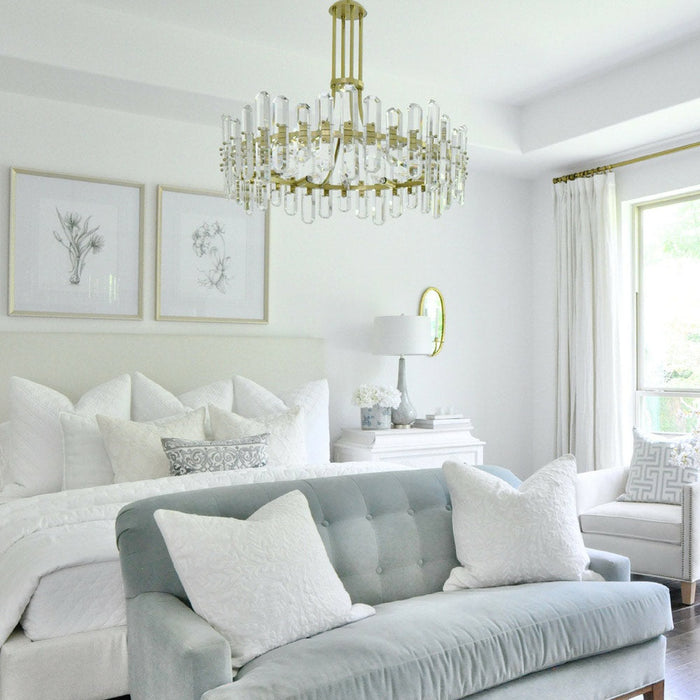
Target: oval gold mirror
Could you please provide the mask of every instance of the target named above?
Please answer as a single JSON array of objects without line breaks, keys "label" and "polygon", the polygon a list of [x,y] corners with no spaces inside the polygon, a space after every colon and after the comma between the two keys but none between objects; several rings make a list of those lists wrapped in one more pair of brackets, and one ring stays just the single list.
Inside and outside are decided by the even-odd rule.
[{"label": "oval gold mirror", "polygon": [[431,356],[437,355],[442,348],[444,341],[445,317],[445,310],[443,297],[438,289],[434,287],[429,287],[423,293],[420,300],[419,309],[419,315],[428,316],[431,321],[432,335],[434,344],[434,348]]}]

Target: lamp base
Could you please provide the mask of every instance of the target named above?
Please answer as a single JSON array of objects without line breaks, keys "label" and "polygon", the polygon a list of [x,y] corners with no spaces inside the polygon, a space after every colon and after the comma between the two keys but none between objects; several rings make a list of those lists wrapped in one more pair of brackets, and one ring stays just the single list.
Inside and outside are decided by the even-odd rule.
[{"label": "lamp base", "polygon": [[392,410],[392,422],[395,428],[403,429],[410,428],[413,423],[417,418],[417,414],[408,396],[405,371],[405,358],[401,355],[399,359],[398,383],[397,387],[401,394],[401,402],[398,407]]}]

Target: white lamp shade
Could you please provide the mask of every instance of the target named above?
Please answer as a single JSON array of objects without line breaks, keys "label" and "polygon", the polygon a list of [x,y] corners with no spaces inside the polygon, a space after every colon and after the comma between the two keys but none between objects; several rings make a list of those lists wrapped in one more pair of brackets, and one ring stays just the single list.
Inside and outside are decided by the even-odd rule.
[{"label": "white lamp shade", "polygon": [[430,317],[425,316],[401,315],[397,316],[383,316],[374,318],[374,327],[373,348],[374,354],[399,356],[404,355],[430,355],[434,347]]}]

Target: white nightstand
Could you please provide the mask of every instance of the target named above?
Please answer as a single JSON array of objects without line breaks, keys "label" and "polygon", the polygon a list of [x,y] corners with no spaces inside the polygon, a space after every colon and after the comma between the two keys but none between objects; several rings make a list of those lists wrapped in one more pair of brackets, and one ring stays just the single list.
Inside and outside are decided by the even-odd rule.
[{"label": "white nightstand", "polygon": [[372,431],[356,429],[343,429],[341,437],[333,444],[333,458],[335,462],[358,461],[392,461],[413,466],[432,467],[440,467],[446,459],[454,459],[474,465],[483,464],[483,451],[485,443],[474,437],[468,429],[431,429],[411,428]]}]

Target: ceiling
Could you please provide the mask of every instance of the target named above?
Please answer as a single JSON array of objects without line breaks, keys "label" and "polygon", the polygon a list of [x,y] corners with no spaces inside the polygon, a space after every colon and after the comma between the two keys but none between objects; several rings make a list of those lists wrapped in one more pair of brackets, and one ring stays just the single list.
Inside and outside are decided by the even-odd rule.
[{"label": "ceiling", "polygon": [[[402,107],[434,96],[456,121],[468,123],[472,142],[485,163],[529,176],[543,169],[559,168],[679,138],[700,131],[700,1],[694,0],[520,0],[365,0],[365,92],[380,95],[387,105]],[[69,0],[58,10],[53,0],[0,0],[4,18],[0,33],[0,79],[0,89],[35,93],[111,106],[108,99],[119,92],[121,108],[156,113],[160,110],[172,117],[217,123],[219,103],[250,100],[260,88],[309,102],[327,87],[330,70],[330,20],[327,0]],[[74,28],[69,42],[54,37],[56,21]]]}]

